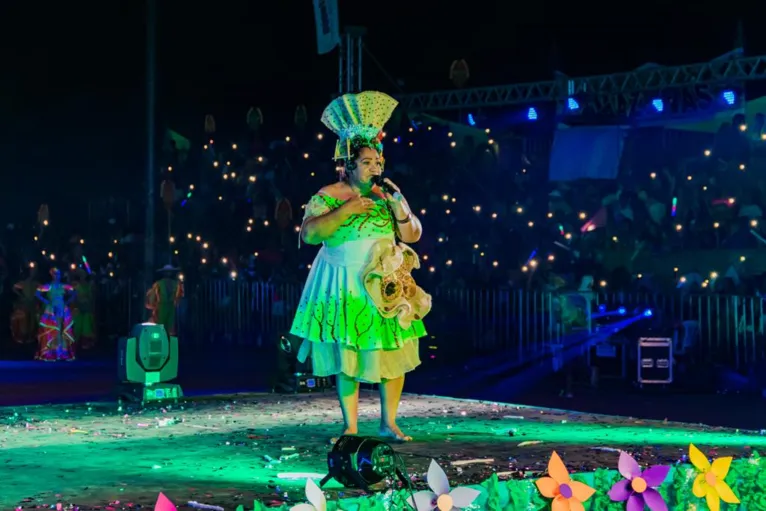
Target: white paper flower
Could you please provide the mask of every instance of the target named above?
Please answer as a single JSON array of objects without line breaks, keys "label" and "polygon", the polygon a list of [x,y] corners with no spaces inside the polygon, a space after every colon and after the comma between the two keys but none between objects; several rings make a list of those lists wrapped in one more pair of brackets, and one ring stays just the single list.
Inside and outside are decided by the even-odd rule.
[{"label": "white paper flower", "polygon": [[303,503],[292,507],[289,511],[326,511],[327,507],[326,499],[324,493],[311,479],[307,479],[306,482],[305,491],[306,497],[309,503]]},{"label": "white paper flower", "polygon": [[427,482],[432,491],[421,491],[414,494],[414,502],[412,497],[408,498],[408,503],[418,511],[430,511],[437,509],[440,511],[451,511],[465,508],[471,505],[480,494],[478,490],[465,487],[458,487],[451,491],[448,479],[442,468],[432,459],[427,474]]}]

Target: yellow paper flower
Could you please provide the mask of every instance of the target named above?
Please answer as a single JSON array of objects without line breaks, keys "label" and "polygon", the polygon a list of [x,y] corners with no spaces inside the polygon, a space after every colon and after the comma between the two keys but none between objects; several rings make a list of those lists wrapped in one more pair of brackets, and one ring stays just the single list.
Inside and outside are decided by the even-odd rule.
[{"label": "yellow paper flower", "polygon": [[699,473],[696,477],[693,484],[693,494],[699,498],[705,497],[708,506],[711,511],[719,511],[720,507],[720,500],[732,504],[738,504],[740,501],[725,481],[727,475],[732,461],[732,457],[724,457],[713,460],[712,465],[702,452],[691,443],[688,451],[690,460]]},{"label": "yellow paper flower", "polygon": [[535,483],[541,495],[547,498],[553,499],[551,506],[551,511],[584,511],[583,503],[589,499],[596,491],[582,482],[572,481],[564,464],[557,453],[554,451],[551,456],[548,466],[548,473],[549,477],[543,477],[537,480]]}]

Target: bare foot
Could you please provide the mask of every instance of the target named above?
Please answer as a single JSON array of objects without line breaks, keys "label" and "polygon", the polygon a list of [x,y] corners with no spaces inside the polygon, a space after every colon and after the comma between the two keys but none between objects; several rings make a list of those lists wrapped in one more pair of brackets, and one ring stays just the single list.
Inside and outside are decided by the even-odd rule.
[{"label": "bare foot", "polygon": [[413,438],[403,433],[397,425],[393,424],[394,425],[381,425],[379,429],[379,435],[384,438],[394,440],[400,442],[411,442]]},{"label": "bare foot", "polygon": [[[341,436],[354,436],[358,434],[358,429],[356,428],[352,428],[348,427],[343,430]],[[336,444],[340,437],[332,437],[330,440],[330,444]]]}]

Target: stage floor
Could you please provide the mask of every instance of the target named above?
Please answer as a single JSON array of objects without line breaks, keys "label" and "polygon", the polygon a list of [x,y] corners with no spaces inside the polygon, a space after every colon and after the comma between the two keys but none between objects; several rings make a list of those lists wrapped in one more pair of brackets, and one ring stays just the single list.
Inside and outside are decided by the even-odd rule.
[{"label": "stage floor", "polygon": [[[188,401],[175,406],[132,413],[109,403],[0,408],[2,464],[0,508],[49,506],[58,502],[77,505],[83,510],[111,505],[115,509],[152,505],[161,490],[180,506],[191,500],[232,510],[241,503],[249,510],[254,498],[267,502],[303,502],[303,480],[288,478],[294,473],[324,474],[330,438],[339,432],[339,415],[333,393],[300,396],[238,395]],[[634,452],[637,459],[650,463],[679,460],[692,441],[705,452],[715,449],[718,455],[746,456],[752,449],[765,450],[766,436],[719,428],[441,398],[407,395],[402,400],[400,424],[416,441],[394,447],[403,455],[410,474],[423,478],[431,458],[437,460],[454,483],[469,484],[485,480],[493,470],[507,477],[533,476],[544,470],[551,450],[558,451],[572,472],[617,466],[617,448]],[[364,393],[360,405],[360,434],[374,434],[377,430],[377,394]],[[328,492],[339,491],[338,484],[329,483]],[[483,459],[458,466],[452,463]]]}]

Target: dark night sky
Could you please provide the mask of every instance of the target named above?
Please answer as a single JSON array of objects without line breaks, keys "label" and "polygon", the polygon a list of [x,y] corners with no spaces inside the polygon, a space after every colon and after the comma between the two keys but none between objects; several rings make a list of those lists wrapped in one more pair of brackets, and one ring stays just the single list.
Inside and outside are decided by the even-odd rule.
[{"label": "dark night sky", "polygon": [[[452,59],[465,58],[471,67],[473,86],[550,79],[553,68],[552,47],[557,49],[556,67],[572,76],[625,71],[649,61],[670,65],[706,61],[733,48],[738,18],[744,17],[747,54],[766,53],[766,39],[756,17],[756,7],[738,9],[736,3],[650,1],[639,4],[533,1],[494,1],[450,2],[430,0],[390,0],[383,2],[340,0],[341,23],[368,26],[367,45],[389,74],[404,81],[406,92],[451,88],[447,72]],[[35,204],[69,179],[110,185],[111,193],[120,194],[118,183],[136,183],[130,187],[139,191],[143,180],[145,84],[145,6],[143,0],[82,1],[74,2],[25,3],[13,9],[6,6],[4,47],[9,50],[4,63],[2,103],[6,118],[4,189],[23,187]],[[204,113],[215,113],[220,129],[235,129],[250,105],[262,107],[267,124],[292,115],[296,104],[307,104],[314,121],[337,84],[337,55],[317,56],[311,0],[222,0],[215,2],[160,0],[157,50],[158,128],[168,126],[192,136],[201,132]],[[365,87],[398,92],[368,58],[365,73]]]}]

